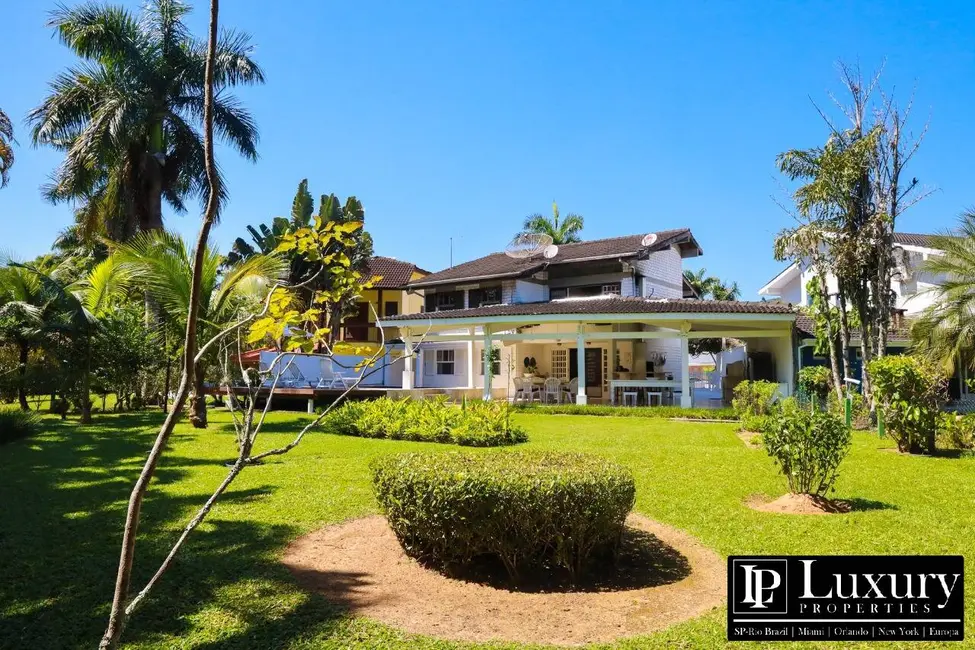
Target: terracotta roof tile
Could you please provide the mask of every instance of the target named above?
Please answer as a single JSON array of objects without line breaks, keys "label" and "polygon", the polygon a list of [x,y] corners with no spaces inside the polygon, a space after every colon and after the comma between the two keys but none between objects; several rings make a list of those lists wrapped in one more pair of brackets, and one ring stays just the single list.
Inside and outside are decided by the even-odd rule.
[{"label": "terracotta roof tile", "polygon": [[661,249],[673,244],[684,244],[700,250],[699,246],[688,228],[657,231],[657,241],[648,249],[642,246],[643,234],[596,240],[560,245],[557,255],[553,258],[514,259],[501,252],[478,258],[432,274],[410,285],[414,287],[430,286],[482,279],[514,277],[528,275],[547,266],[590,259],[619,257],[624,258],[635,257],[645,252]]},{"label": "terracotta roof tile", "polygon": [[[801,313],[797,315],[795,323],[796,330],[800,338],[815,338],[815,324],[813,318]],[[910,341],[910,333],[909,324],[907,322],[900,328],[891,327],[888,333],[888,340],[893,341]],[[854,331],[850,335],[859,341],[859,338]]]},{"label": "terracotta roof tile", "polygon": [[390,289],[403,289],[409,283],[415,271],[427,273],[411,263],[384,256],[375,256],[370,258],[367,267],[366,277],[381,275],[383,279],[375,284],[375,288]]},{"label": "terracotta roof tile", "polygon": [[396,321],[428,319],[433,320],[500,316],[517,316],[579,314],[655,314],[688,313],[763,314],[794,314],[794,309],[790,304],[767,302],[725,301],[682,299],[657,299],[613,296],[598,298],[554,300],[556,301],[485,306],[477,308],[398,315],[383,320],[392,323]]}]

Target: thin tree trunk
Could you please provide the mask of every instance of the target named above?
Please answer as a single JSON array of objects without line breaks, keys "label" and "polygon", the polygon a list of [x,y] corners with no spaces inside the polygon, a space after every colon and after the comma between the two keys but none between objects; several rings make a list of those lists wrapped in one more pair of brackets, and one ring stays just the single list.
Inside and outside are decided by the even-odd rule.
[{"label": "thin tree trunk", "polygon": [[29,344],[22,340],[19,344],[19,367],[18,398],[20,409],[24,411],[29,411],[30,407],[27,399],[26,382],[26,378],[29,356]]},{"label": "thin tree trunk", "polygon": [[[836,394],[839,400],[842,396],[843,383],[840,374],[839,361],[837,357],[836,343],[837,333],[833,331],[832,319],[828,318],[826,319],[830,324],[828,331],[828,338],[830,362],[834,388]],[[828,289],[826,279],[822,273],[817,275],[822,296],[828,296]],[[829,310],[828,300],[827,298],[825,307]]]},{"label": "thin tree trunk", "polygon": [[193,394],[190,404],[190,420],[194,428],[206,428],[208,423],[207,420],[207,410],[205,390],[205,368],[202,364],[198,364],[194,372],[194,385]]},{"label": "thin tree trunk", "polygon": [[848,354],[850,339],[849,325],[846,299],[843,290],[840,289],[838,297],[840,316],[840,340],[843,374],[844,378],[853,377],[850,371],[849,352]]},{"label": "thin tree trunk", "polygon": [[185,404],[194,372],[194,361],[202,275],[206,245],[212,225],[217,217],[219,196],[219,182],[214,161],[213,140],[213,126],[214,62],[216,46],[219,0],[210,0],[210,18],[205,76],[204,127],[204,156],[209,190],[207,204],[196,245],[184,343],[185,353],[181,378],[173,409],[167,415],[147,460],[130,496],[125,522],[117,577],[108,624],[100,645],[101,650],[115,650],[119,647],[123,630],[127,621],[126,604],[129,598],[133,565],[135,557],[136,538],[142,503],[151,480],[180,413]]},{"label": "thin tree trunk", "polygon": [[85,367],[82,375],[81,398],[80,402],[81,414],[81,418],[80,423],[84,425],[92,423],[92,413],[91,415],[92,404],[90,392],[90,378],[91,352],[89,344],[86,353]]}]

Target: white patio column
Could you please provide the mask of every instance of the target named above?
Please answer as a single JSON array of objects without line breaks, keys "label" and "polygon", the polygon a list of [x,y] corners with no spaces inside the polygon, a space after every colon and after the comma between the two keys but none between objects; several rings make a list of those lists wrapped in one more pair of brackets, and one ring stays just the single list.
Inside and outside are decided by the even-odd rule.
[{"label": "white patio column", "polygon": [[586,385],[585,358],[585,338],[580,325],[580,330],[577,337],[577,351],[578,383],[578,390],[576,398],[576,403],[582,405],[587,404]]},{"label": "white patio column", "polygon": [[[484,366],[483,395],[483,400],[488,401],[492,399],[492,382],[493,378],[492,365],[490,356],[493,348],[490,329],[488,326],[484,326],[483,343],[483,351],[482,351]],[[471,359],[471,365],[473,365],[473,359]]]},{"label": "white patio column", "polygon": [[693,397],[691,391],[691,386],[689,368],[689,342],[685,333],[680,337],[681,355],[681,386],[682,390],[681,399],[681,408],[691,408]]},{"label": "white patio column", "polygon": [[473,389],[475,385],[474,382],[474,360],[473,356],[474,344],[473,340],[475,335],[475,328],[469,328],[468,331],[470,339],[467,343],[467,357],[468,361],[467,368],[467,389]]},{"label": "white patio column", "polygon": [[414,386],[414,374],[413,351],[412,340],[408,337],[402,337],[405,345],[404,352],[404,368],[402,372],[402,390],[413,390]]},{"label": "white patio column", "polygon": [[[610,403],[615,405],[615,392],[613,388],[613,382],[616,370],[616,359],[617,341],[615,338],[611,338],[609,342],[609,360],[608,367],[609,376],[607,379],[607,383],[610,395]],[[610,331],[615,331],[616,327],[612,327]]]},{"label": "white patio column", "polygon": [[314,412],[314,398],[309,397],[307,401],[307,413],[309,414],[313,414]]}]

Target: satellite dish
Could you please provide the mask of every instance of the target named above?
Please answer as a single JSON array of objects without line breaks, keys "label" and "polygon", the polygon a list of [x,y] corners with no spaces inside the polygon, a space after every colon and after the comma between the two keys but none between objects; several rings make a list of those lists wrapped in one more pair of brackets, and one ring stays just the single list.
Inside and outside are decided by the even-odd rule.
[{"label": "satellite dish", "polygon": [[551,259],[558,255],[559,249],[560,248],[556,245],[553,244],[546,247],[543,252],[543,256],[547,259]]},{"label": "satellite dish", "polygon": [[517,259],[523,259],[532,257],[543,253],[553,242],[552,237],[548,235],[537,233],[524,233],[516,236],[506,247],[504,253],[510,257]]},{"label": "satellite dish", "polygon": [[644,247],[650,247],[656,242],[658,237],[656,233],[650,233],[645,235],[641,241],[641,245]]}]

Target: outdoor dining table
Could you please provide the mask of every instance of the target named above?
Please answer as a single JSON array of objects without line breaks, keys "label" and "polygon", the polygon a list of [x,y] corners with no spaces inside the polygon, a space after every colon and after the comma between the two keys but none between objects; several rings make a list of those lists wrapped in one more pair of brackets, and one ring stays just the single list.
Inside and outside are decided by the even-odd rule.
[{"label": "outdoor dining table", "polygon": [[673,391],[681,389],[681,381],[677,380],[670,380],[649,378],[647,379],[640,379],[610,380],[609,384],[610,392],[610,403],[615,405],[617,390],[628,388],[645,389],[651,389],[658,388]]}]

